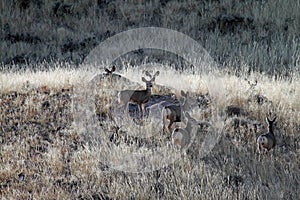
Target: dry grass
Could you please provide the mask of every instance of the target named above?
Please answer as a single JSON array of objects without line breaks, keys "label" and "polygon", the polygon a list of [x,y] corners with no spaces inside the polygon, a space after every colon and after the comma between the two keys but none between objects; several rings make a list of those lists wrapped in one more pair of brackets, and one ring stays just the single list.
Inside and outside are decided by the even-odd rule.
[{"label": "dry grass", "polygon": [[[57,69],[52,71],[35,73],[27,72],[20,74],[2,73],[1,103],[0,168],[0,194],[3,199],[111,199],[154,199],[158,198],[169,199],[179,198],[184,199],[278,199],[294,199],[299,197],[299,176],[300,166],[299,159],[300,137],[299,132],[300,126],[299,113],[300,81],[299,76],[290,77],[290,80],[279,79],[256,73],[239,77],[218,71],[209,74],[193,75],[187,71],[182,73],[164,70],[157,79],[157,83],[175,88],[177,93],[181,89],[197,93],[209,90],[212,100],[212,109],[215,115],[204,119],[212,123],[220,122],[224,124],[224,130],[219,134],[220,139],[213,149],[204,156],[199,152],[204,135],[211,134],[210,130],[200,130],[186,155],[180,156],[168,165],[150,172],[131,173],[122,171],[144,169],[143,163],[132,163],[129,168],[121,167],[125,161],[130,163],[134,157],[129,155],[135,151],[145,155],[153,148],[163,147],[162,158],[148,161],[160,166],[163,161],[169,159],[168,154],[173,148],[167,138],[159,132],[150,137],[136,138],[121,132],[116,136],[116,124],[102,124],[101,132],[93,137],[81,127],[77,127],[73,121],[76,116],[72,102],[74,87],[85,86],[94,71],[68,70]],[[278,142],[274,152],[259,161],[255,149],[255,140],[258,135],[266,130],[265,117],[270,110],[279,117],[275,132]],[[229,118],[224,122],[224,110],[226,105],[237,105],[246,109],[246,116]],[[258,93],[264,95],[272,104],[259,105],[253,102],[249,103],[248,98]],[[130,69],[120,72],[138,83],[143,70],[139,68],[137,72]],[[139,131],[150,132],[158,124],[148,124]],[[258,80],[257,86],[252,90],[245,79]],[[91,140],[99,137],[109,143],[100,145]],[[200,119],[202,115],[197,111],[190,113],[196,118]],[[181,80],[181,85],[176,85],[175,79],[170,79],[170,75]],[[108,159],[116,168],[107,166]],[[105,106],[100,102],[97,106],[101,108]],[[135,131],[139,125],[131,125]],[[25,88],[27,80],[29,84]]]},{"label": "dry grass", "polygon": [[[24,66],[36,70],[21,70],[20,66],[0,65],[0,199],[298,199],[300,195],[300,117],[299,36],[299,0],[275,1],[197,1],[178,2],[170,1],[163,5],[158,1],[115,1],[98,5],[99,1],[59,2],[60,9],[55,10],[56,1],[3,0],[0,4],[1,21],[0,62],[4,63],[25,58],[51,61],[62,60],[80,63],[93,47],[111,35],[136,27],[158,26],[179,31],[188,35],[203,45],[210,55],[222,65],[222,69],[200,74],[185,70],[181,72],[173,70],[166,64],[150,64],[149,69],[162,71],[155,82],[169,89],[162,89],[156,85],[153,89],[153,94],[173,92],[178,95],[183,90],[196,94],[210,92],[212,103],[208,109],[191,111],[191,115],[203,123],[209,122],[214,128],[200,128],[186,154],[181,154],[173,148],[168,137],[161,133],[159,122],[147,123],[142,127],[121,119],[115,122],[105,121],[110,105],[115,99],[115,91],[129,87],[125,84],[113,85],[104,80],[96,91],[95,111],[99,120],[93,123],[85,119],[89,110],[84,98],[80,103],[74,94],[84,94],[88,89],[88,81],[98,70],[94,68],[86,70],[70,65],[57,63],[43,63],[35,66],[29,62]],[[274,150],[260,160],[256,152],[255,137],[268,130],[264,119],[270,111],[278,117],[275,134],[278,141]],[[141,78],[143,67],[129,68],[119,72],[133,81],[132,88],[144,88]],[[226,117],[226,108],[229,104],[243,109],[243,116]],[[174,55],[159,51],[149,51],[155,54],[154,59],[173,62]],[[145,53],[140,58],[133,53],[121,57],[121,65],[126,56],[133,60],[152,61]],[[226,17],[244,17],[245,21],[226,23]],[[268,99],[265,103],[257,104],[257,94]],[[215,143],[214,137],[219,138],[212,148],[201,148],[203,144]],[[246,78],[252,82],[258,80],[257,85],[251,89]],[[175,68],[186,65],[176,61]],[[29,8],[23,8],[29,2]],[[87,47],[82,49],[78,44]]]}]

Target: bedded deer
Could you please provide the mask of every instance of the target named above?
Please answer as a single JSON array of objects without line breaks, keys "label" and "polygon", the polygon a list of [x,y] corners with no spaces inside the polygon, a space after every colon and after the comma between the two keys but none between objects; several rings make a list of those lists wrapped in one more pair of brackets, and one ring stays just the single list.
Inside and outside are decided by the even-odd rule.
[{"label": "bedded deer", "polygon": [[95,74],[89,81],[91,86],[100,86],[101,88],[112,89],[120,90],[124,89],[124,86],[129,87],[137,87],[140,85],[139,84],[117,73],[116,72],[116,67],[112,65],[111,69],[105,68],[103,73],[101,74]]},{"label": "bedded deer", "polygon": [[259,136],[256,141],[257,145],[257,149],[259,153],[268,152],[273,148],[275,147],[276,143],[276,139],[274,133],[274,123],[276,119],[276,117],[275,116],[273,120],[271,120],[267,117],[266,116],[266,120],[268,124],[268,132]]},{"label": "bedded deer", "polygon": [[105,73],[103,73],[104,78],[106,78],[109,82],[111,84],[118,82],[118,83],[122,83],[122,85],[133,85],[138,86],[137,83],[135,83],[129,79],[117,73],[116,72],[116,67],[114,66],[113,65],[111,69],[105,68]]}]

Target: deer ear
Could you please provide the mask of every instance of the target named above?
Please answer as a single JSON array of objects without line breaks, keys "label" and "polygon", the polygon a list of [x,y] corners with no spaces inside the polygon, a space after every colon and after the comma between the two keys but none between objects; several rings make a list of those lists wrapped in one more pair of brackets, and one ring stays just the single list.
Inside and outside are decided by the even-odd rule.
[{"label": "deer ear", "polygon": [[[185,105],[186,103],[186,97],[182,96],[181,96],[179,100],[181,106]],[[182,108],[181,107],[181,109],[182,109]]]},{"label": "deer ear", "polygon": [[111,72],[113,72],[117,69],[116,68],[115,66],[112,66]]},{"label": "deer ear", "polygon": [[189,113],[187,112],[185,112],[185,116],[189,119],[191,119],[191,117]]},{"label": "deer ear", "polygon": [[142,76],[142,81],[145,82],[147,82],[145,78],[143,77]]},{"label": "deer ear", "polygon": [[105,72],[108,73],[112,72],[108,69],[106,68],[105,68]]},{"label": "deer ear", "polygon": [[154,76],[158,76],[160,73],[161,72],[157,71]]},{"label": "deer ear", "polygon": [[181,91],[181,96],[182,96],[186,97],[186,93],[182,90]]},{"label": "deer ear", "polygon": [[151,78],[152,78],[152,76],[147,69],[145,72],[145,75]]}]

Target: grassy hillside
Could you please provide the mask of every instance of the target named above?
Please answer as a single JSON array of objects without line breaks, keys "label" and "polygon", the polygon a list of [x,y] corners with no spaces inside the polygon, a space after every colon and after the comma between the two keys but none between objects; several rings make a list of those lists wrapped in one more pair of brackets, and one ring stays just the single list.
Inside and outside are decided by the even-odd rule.
[{"label": "grassy hillside", "polygon": [[[300,0],[273,1],[255,0],[249,1],[219,0],[191,1],[130,1],[58,0],[52,1],[30,0],[2,0],[0,4],[0,193],[1,199],[298,199],[300,183],[300,90],[299,64]],[[181,90],[188,91],[193,97],[209,93],[210,105],[193,109],[188,113],[199,122],[188,149],[182,152],[172,144],[170,134],[163,133],[161,118],[145,119],[141,125],[124,117],[116,107],[117,91],[125,89],[145,88],[140,77],[145,76],[145,69],[160,72],[152,89],[153,96],[165,95],[169,97],[173,94],[180,98]],[[110,37],[127,30],[142,27],[163,27],[181,32],[197,41],[217,63],[218,68],[210,68],[201,71],[178,55],[155,49],[142,49],[122,55],[114,61],[118,73],[129,79],[125,82],[96,76],[92,85],[90,81],[97,74],[102,74],[105,65],[97,66],[81,65],[90,51]],[[269,129],[264,118],[278,116],[275,127],[276,147],[267,155],[258,155],[255,139]],[[227,106],[237,107],[239,111],[232,115]],[[110,119],[111,114],[119,119]],[[177,124],[184,127],[184,123]]]},{"label": "grassy hillside", "polygon": [[[84,120],[84,116],[74,112],[74,100],[75,88],[81,88],[80,91],[86,91],[85,86],[94,72],[89,71],[69,69],[65,70],[59,69],[46,72],[6,73],[0,74],[4,84],[1,90],[1,147],[0,189],[2,198],[39,199],[154,199],[158,198],[169,199],[179,198],[192,199],[207,198],[235,199],[294,199],[298,197],[300,163],[298,158],[300,154],[299,115],[300,80],[298,75],[285,79],[277,79],[259,73],[245,74],[238,77],[227,71],[215,71],[209,74],[193,74],[188,71],[180,73],[173,70],[161,70],[161,74],[157,77],[156,84],[173,86],[173,92],[179,94],[180,89],[199,94],[209,91],[212,101],[208,109],[213,111],[211,115],[204,115],[206,111],[197,109],[191,112],[192,116],[200,121],[206,121],[212,124],[221,123],[222,127],[218,133],[218,139],[213,149],[206,154],[201,146],[205,137],[214,134],[215,129],[199,129],[188,151],[173,162],[149,172],[124,172],[123,161],[135,151],[145,153],[150,150],[156,152],[155,148],[162,147],[167,150],[165,160],[174,149],[168,136],[159,130],[153,137],[146,138],[132,137],[126,130],[118,131],[117,124],[109,121],[104,125],[102,119],[98,118],[101,125],[101,132],[94,133],[86,131],[73,122],[76,117]],[[270,111],[278,117],[275,132],[278,142],[276,148],[269,155],[257,156],[255,140],[257,136],[267,130],[265,119]],[[246,110],[244,115],[224,118],[227,105],[236,105]],[[120,73],[141,84],[140,78],[143,68],[138,71],[129,69]],[[248,100],[258,94],[263,95],[269,101],[261,104]],[[97,110],[106,112],[107,102],[103,102],[100,97],[95,105]],[[146,132],[156,130],[160,124],[151,123],[139,129]],[[107,87],[111,87],[109,83],[102,82],[98,92]],[[258,80],[257,86],[251,88],[245,78],[252,82]],[[98,147],[95,137],[107,142]],[[142,166],[130,165],[132,171]],[[152,164],[156,162],[163,164],[163,160],[152,160]],[[107,165],[104,155],[112,162]],[[176,85],[176,79],[180,79],[182,84]],[[154,87],[153,91],[156,95],[158,90]],[[108,156],[102,152],[109,152]]]}]

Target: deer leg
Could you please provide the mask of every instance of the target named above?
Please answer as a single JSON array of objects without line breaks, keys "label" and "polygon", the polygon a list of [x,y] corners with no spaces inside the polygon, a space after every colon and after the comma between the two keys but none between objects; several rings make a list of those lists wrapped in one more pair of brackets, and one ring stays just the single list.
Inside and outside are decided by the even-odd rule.
[{"label": "deer leg", "polygon": [[162,131],[163,129],[163,134],[165,132],[166,120],[165,108],[163,108],[162,113],[161,112],[162,115],[163,127]]},{"label": "deer leg", "polygon": [[143,103],[141,106],[141,119],[144,118],[145,105]]},{"label": "deer leg", "polygon": [[[170,126],[171,127],[174,121],[174,118],[173,120],[172,114],[169,113],[169,110],[165,109],[164,108],[162,113],[163,121],[163,130],[164,134],[166,132],[171,133],[170,128],[171,130]],[[166,127],[167,122],[165,121],[169,120],[169,124],[167,128]]]},{"label": "deer leg", "polygon": [[139,108],[140,120],[142,119],[143,115],[143,108],[142,104],[139,104]]},{"label": "deer leg", "polygon": [[170,122],[168,126],[168,132],[171,133],[171,129],[172,125],[174,122],[173,117],[172,119],[171,117]]},{"label": "deer leg", "polygon": [[163,132],[165,132],[166,126],[166,118],[163,114]]},{"label": "deer leg", "polygon": [[124,114],[128,117],[126,118],[130,119],[129,104],[129,103],[127,103],[124,111],[126,112]]}]

